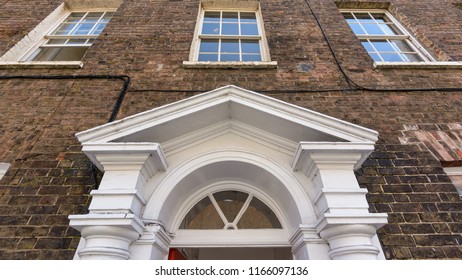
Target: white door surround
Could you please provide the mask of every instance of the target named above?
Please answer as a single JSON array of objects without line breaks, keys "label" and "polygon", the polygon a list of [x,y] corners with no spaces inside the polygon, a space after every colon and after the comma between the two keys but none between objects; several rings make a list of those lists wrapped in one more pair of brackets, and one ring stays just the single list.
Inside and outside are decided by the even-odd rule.
[{"label": "white door surround", "polygon": [[[92,200],[88,215],[70,215],[70,225],[81,231],[83,237],[76,254],[76,259],[166,259],[169,247],[292,247],[293,259],[378,259],[381,250],[374,241],[376,230],[387,222],[386,214],[369,213],[364,189],[359,187],[354,172],[373,150],[378,136],[377,132],[233,86],[221,88],[101,126],[77,134],[83,151],[104,174],[99,189],[91,192]],[[216,190],[239,190],[255,194],[275,213],[282,225],[282,229],[224,230],[214,238],[204,230],[179,230],[179,225],[186,214],[201,196]]]}]

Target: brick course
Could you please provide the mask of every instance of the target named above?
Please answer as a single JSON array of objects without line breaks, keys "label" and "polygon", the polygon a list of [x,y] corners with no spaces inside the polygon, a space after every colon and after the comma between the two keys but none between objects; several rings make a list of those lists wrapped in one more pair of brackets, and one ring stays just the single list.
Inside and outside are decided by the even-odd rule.
[{"label": "brick course", "polygon": [[[304,0],[285,1],[281,0],[261,1],[262,14],[272,60],[278,62],[278,69],[185,69],[181,63],[188,59],[199,6],[199,0],[170,1],[166,0],[135,0],[123,2],[102,34],[85,55],[82,69],[0,69],[0,76],[28,75],[129,75],[131,83],[118,115],[118,119],[225,85],[232,84],[262,93],[316,111],[376,130],[381,134],[376,149],[357,173],[359,183],[369,191],[368,198],[372,211],[389,213],[389,223],[378,232],[386,257],[390,259],[462,259],[461,233],[462,203],[453,185],[442,169],[441,161],[448,161],[435,151],[445,151],[455,162],[462,157],[455,145],[444,146],[439,138],[459,139],[462,115],[462,91],[409,91],[403,90],[425,87],[462,88],[462,69],[373,69],[371,60],[340,14],[337,8],[387,8],[439,59],[462,60],[462,33],[461,10],[447,1],[437,0],[408,1],[402,0],[337,1],[325,0],[310,1],[342,66],[354,82],[370,90],[348,90],[348,84],[340,71],[314,18]],[[21,79],[0,79],[0,162],[7,162],[12,165],[0,183],[0,259],[72,259],[80,234],[68,226],[68,214],[85,214],[90,200],[89,192],[97,185],[90,161],[80,152],[80,145],[74,137],[75,133],[107,122],[123,84],[119,79],[75,79],[53,80]],[[62,1],[31,1],[9,0],[0,4],[0,56],[7,51],[59,5]],[[425,141],[430,137],[439,144],[438,149]]]}]

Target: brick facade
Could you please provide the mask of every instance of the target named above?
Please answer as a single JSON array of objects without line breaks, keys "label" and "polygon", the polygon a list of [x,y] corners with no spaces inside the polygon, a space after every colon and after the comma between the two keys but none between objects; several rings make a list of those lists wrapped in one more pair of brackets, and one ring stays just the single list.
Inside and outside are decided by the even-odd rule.
[{"label": "brick facade", "polygon": [[[412,1],[398,0],[341,1],[323,0],[309,1],[312,11],[305,1],[260,0],[261,9],[272,60],[278,62],[278,69],[185,69],[181,63],[188,59],[200,0],[134,0],[123,2],[106,28],[84,57],[82,69],[33,68],[0,68],[0,162],[11,163],[10,168],[0,182],[0,259],[72,259],[80,237],[79,232],[69,227],[68,215],[86,213],[90,198],[89,191],[96,187],[100,174],[93,169],[91,163],[81,152],[74,133],[106,123],[124,86],[124,80],[100,75],[129,76],[131,81],[117,116],[118,119],[226,85],[232,84],[378,131],[381,135],[375,151],[357,173],[358,182],[369,191],[370,212],[389,213],[389,223],[379,230],[379,237],[387,259],[462,259],[462,201],[442,166],[441,161],[461,163],[462,94],[461,69],[374,69],[370,58],[339,12],[337,8],[387,8],[439,60],[462,61],[462,32],[461,9],[449,1],[433,0]],[[0,55],[4,54],[55,9],[62,1],[26,1],[13,0],[0,2]],[[433,146],[424,141],[431,135],[440,135],[436,131],[444,132],[453,141],[447,146],[443,137],[434,139],[445,152],[436,153]],[[330,49],[325,35],[350,81],[346,80]],[[37,76],[67,76],[63,78],[37,78]],[[312,10],[323,27],[325,36],[321,31]],[[452,155],[441,159],[442,154]]]}]

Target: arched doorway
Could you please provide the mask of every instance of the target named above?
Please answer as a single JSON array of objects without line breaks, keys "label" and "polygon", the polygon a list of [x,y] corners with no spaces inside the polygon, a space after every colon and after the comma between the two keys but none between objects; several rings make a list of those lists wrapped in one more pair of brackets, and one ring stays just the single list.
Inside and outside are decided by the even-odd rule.
[{"label": "arched doorway", "polygon": [[[99,189],[93,191],[89,214],[69,216],[71,225],[83,234],[76,258],[89,259],[166,259],[171,248],[207,248],[209,256],[221,255],[217,250],[241,250],[246,247],[247,252],[271,248],[289,248],[294,259],[376,259],[381,251],[374,241],[376,230],[386,222],[386,214],[368,213],[369,206],[365,197],[367,190],[360,188],[353,171],[367,159],[378,137],[377,132],[259,94],[232,86],[228,86],[77,134],[83,145],[83,151],[99,169],[105,172]],[[212,204],[218,199],[214,194],[226,191],[237,191],[257,198],[275,214],[282,228],[256,229],[240,229],[239,221],[220,217],[224,229],[204,229],[218,234],[206,234],[201,237],[180,226],[194,206],[207,196]]]}]

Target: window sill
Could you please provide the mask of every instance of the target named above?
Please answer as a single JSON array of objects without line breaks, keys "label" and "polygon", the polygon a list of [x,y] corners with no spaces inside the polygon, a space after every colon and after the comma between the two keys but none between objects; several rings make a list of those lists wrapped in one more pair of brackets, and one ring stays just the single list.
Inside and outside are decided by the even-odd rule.
[{"label": "window sill", "polygon": [[374,62],[374,68],[381,69],[401,69],[399,68],[406,69],[462,69],[462,62],[408,62],[404,63],[400,62]]},{"label": "window sill", "polygon": [[51,69],[58,68],[82,68],[84,64],[80,61],[60,61],[52,62],[32,61],[0,61],[0,68],[35,68],[47,68]]},{"label": "window sill", "polygon": [[277,68],[277,61],[263,62],[209,62],[187,61],[183,61],[183,67],[188,68],[215,68],[238,69],[246,68],[259,69],[273,69]]}]

